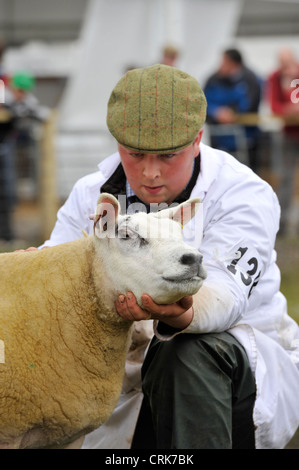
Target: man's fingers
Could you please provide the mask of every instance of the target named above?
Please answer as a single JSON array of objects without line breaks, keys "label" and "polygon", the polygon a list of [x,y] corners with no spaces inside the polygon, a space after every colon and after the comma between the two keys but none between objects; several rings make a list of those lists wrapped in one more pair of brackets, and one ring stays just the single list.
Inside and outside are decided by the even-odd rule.
[{"label": "man's fingers", "polygon": [[137,321],[149,319],[149,313],[142,309],[137,303],[136,298],[132,292],[128,292],[126,295],[122,294],[119,295],[118,299],[115,303],[116,309],[120,316],[128,320]]},{"label": "man's fingers", "polygon": [[182,317],[184,313],[190,309],[193,303],[193,296],[186,296],[176,303],[165,305],[156,304],[148,294],[144,294],[142,297],[142,308],[138,304],[136,298],[132,292],[127,292],[127,295],[120,294],[115,303],[116,310],[120,316],[128,320],[133,321],[147,320],[151,318],[163,321],[178,321],[179,317]]},{"label": "man's fingers", "polygon": [[193,296],[186,296],[181,299],[181,300],[177,302],[183,309],[188,310],[193,304]]},{"label": "man's fingers", "polygon": [[180,315],[191,307],[193,303],[193,296],[187,296],[181,299],[177,302],[173,304],[163,305],[156,304],[148,294],[144,294],[142,297],[142,302],[146,310],[153,314],[164,316],[169,316],[167,315],[173,316]]}]

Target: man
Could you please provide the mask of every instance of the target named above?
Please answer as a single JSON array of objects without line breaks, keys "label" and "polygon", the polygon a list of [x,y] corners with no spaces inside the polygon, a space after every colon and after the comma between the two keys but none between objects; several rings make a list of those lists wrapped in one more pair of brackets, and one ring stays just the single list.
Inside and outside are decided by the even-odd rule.
[{"label": "man", "polygon": [[[279,270],[275,263],[274,243],[279,221],[279,208],[277,199],[270,186],[228,154],[203,145],[201,140],[206,111],[206,100],[198,82],[186,73],[166,65],[155,65],[147,68],[131,70],[115,86],[108,104],[107,125],[118,143],[118,152],[104,160],[99,166],[99,171],[83,178],[76,183],[66,203],[58,212],[58,219],[50,239],[44,245],[49,246],[79,238],[82,230],[93,233],[89,215],[94,209],[100,191],[124,196],[129,210],[131,203],[138,202],[148,207],[152,203],[174,204],[195,196],[202,197],[203,214],[184,229],[185,239],[202,251],[208,276],[199,292],[172,305],[158,305],[144,292],[142,309],[135,303],[134,290],[122,293],[115,301],[116,311],[125,318],[136,320],[121,396],[115,411],[105,424],[85,438],[83,448],[177,448],[181,449],[260,448],[283,447],[295,432],[299,422],[297,400],[299,388],[299,374],[294,347],[298,345],[299,331],[297,324],[287,315],[285,299],[279,291]],[[144,353],[153,334],[151,317],[155,322],[155,333],[144,361]],[[143,395],[141,391],[140,368],[143,362],[142,377]],[[198,236],[203,229],[203,237]]]},{"label": "man", "polygon": [[[32,136],[32,119],[42,121],[48,117],[49,111],[48,109],[39,105],[38,101],[31,93],[34,83],[34,78],[30,73],[24,72],[17,72],[10,79],[4,78],[6,86],[5,93],[5,103],[0,104],[1,111],[5,111],[6,116],[0,126],[0,238],[9,241],[14,238],[12,216],[17,197],[16,182],[17,174],[17,154],[23,152],[19,156],[20,160],[24,168],[27,166],[23,162],[32,157],[32,152],[34,152],[34,142]],[[0,47],[0,60],[1,58],[1,45]]]},{"label": "man", "polygon": [[174,66],[176,66],[176,63],[179,57],[179,50],[175,47],[171,45],[166,45],[163,49],[162,58],[161,63],[165,65]]},{"label": "man", "polygon": [[296,181],[296,167],[298,160],[299,130],[299,106],[296,85],[299,74],[299,63],[294,53],[291,49],[285,47],[279,50],[278,56],[279,68],[269,75],[267,86],[267,96],[270,107],[273,113],[281,116],[285,121],[283,132],[282,153],[281,157],[282,161],[281,176],[281,182],[278,189],[278,195],[282,211],[280,233],[286,233],[291,232],[292,206],[292,199],[294,194]]},{"label": "man", "polygon": [[[207,115],[207,122],[213,125],[221,125],[221,134],[213,127],[211,131],[211,142],[214,147],[230,152],[237,155],[240,150],[240,143],[244,146],[239,137],[233,134],[231,126],[225,129],[224,125],[236,125],[237,114],[252,113],[257,113],[259,108],[261,97],[261,85],[260,81],[254,73],[245,66],[241,53],[236,49],[228,49],[223,52],[221,62],[217,71],[208,80],[204,88],[208,104]],[[259,165],[258,154],[259,130],[257,126],[246,126],[235,129],[243,129],[244,133],[245,146],[247,149],[250,167],[256,172]]]}]

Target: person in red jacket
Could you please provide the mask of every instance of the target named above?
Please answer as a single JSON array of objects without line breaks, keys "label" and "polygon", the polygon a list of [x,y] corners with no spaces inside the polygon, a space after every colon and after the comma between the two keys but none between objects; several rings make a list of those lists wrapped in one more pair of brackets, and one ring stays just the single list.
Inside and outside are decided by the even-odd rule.
[{"label": "person in red jacket", "polygon": [[295,169],[299,154],[298,146],[299,144],[299,97],[296,88],[296,79],[299,79],[299,64],[293,52],[288,48],[284,48],[279,51],[278,57],[279,63],[279,68],[271,74],[268,80],[268,98],[271,110],[274,114],[279,115],[285,119],[283,145],[283,164],[281,186],[278,192],[282,212],[281,217],[281,233],[288,230],[289,225],[291,204],[293,193],[295,186],[294,181]]}]

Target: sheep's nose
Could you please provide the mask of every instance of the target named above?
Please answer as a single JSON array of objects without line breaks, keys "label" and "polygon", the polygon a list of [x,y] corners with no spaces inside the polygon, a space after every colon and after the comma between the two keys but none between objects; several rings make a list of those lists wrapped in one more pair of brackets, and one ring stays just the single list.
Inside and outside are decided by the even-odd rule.
[{"label": "sheep's nose", "polygon": [[199,264],[198,265],[202,263],[202,258],[204,257],[200,254],[188,253],[184,253],[180,259],[180,263],[186,265],[191,266],[195,264]]}]

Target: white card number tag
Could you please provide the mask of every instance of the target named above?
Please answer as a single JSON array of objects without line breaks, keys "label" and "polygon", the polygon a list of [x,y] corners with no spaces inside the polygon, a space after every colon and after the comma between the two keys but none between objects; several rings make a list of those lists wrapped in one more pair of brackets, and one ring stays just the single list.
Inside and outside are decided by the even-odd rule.
[{"label": "white card number tag", "polygon": [[239,246],[234,252],[234,254],[230,259],[230,261],[225,263],[226,268],[240,286],[247,288],[248,292],[248,299],[252,293],[253,288],[258,284],[260,278],[261,272],[261,262],[257,251],[252,247],[246,246],[245,242]]}]

